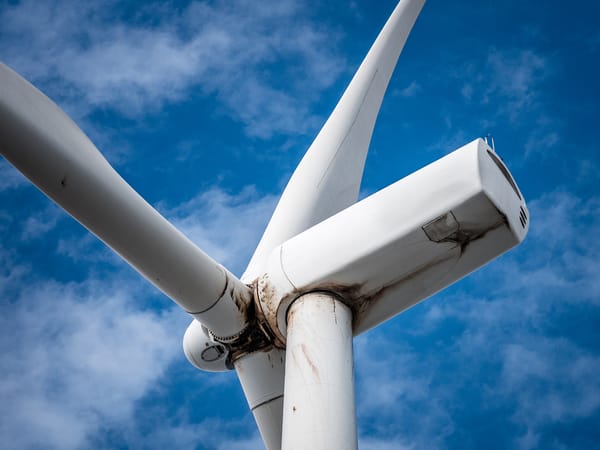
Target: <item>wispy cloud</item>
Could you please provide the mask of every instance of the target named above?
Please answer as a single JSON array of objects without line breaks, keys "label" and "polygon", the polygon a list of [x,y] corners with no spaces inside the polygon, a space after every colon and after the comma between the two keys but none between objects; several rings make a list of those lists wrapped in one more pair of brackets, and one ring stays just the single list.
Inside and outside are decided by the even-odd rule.
[{"label": "wispy cloud", "polygon": [[[180,12],[150,5],[142,9],[137,16],[125,21],[120,3],[115,1],[96,5],[74,3],[69,0],[53,2],[26,1],[1,7],[3,55],[7,62],[49,91],[75,115],[85,116],[90,108],[110,108],[134,117],[170,102],[182,101],[195,89],[218,97],[232,116],[243,123],[249,135],[267,138],[276,133],[303,133],[317,122],[308,106],[318,99],[319,92],[333,83],[344,68],[343,60],[332,50],[332,33],[325,33],[308,20],[301,5],[292,1],[270,1],[257,8],[245,0],[210,4],[194,2]],[[278,61],[294,62],[295,70],[272,78],[280,69]],[[274,82],[284,77],[285,83]]]},{"label": "wispy cloud", "polygon": [[61,209],[53,203],[48,202],[47,207],[40,211],[34,213],[27,218],[24,223],[21,232],[21,239],[27,241],[37,239],[44,236],[48,231],[52,230],[65,215]]},{"label": "wispy cloud", "polygon": [[544,117],[540,117],[529,135],[524,147],[525,151],[524,156],[525,159],[533,157],[537,157],[546,158],[554,156],[557,146],[561,141],[559,130],[560,126],[554,121]]},{"label": "wispy cloud", "polygon": [[[361,435],[361,448],[378,449],[442,448],[444,439],[453,432],[454,425],[449,413],[438,394],[431,386],[434,370],[430,360],[420,355],[408,346],[389,341],[385,334],[376,330],[356,339],[355,346],[358,413]],[[377,424],[373,430],[371,423]]]},{"label": "wispy cloud", "polygon": [[493,49],[488,55],[486,71],[480,76],[488,81],[482,96],[482,102],[489,102],[492,95],[497,95],[507,103],[497,106],[508,115],[511,120],[516,120],[521,113],[532,107],[537,100],[539,81],[548,75],[548,63],[544,58],[532,51],[526,50],[521,50],[514,52],[502,52]]},{"label": "wispy cloud", "polygon": [[575,419],[588,417],[600,408],[600,382],[595,375],[600,369],[600,357],[578,347],[564,338],[543,338],[539,336],[520,336],[519,342],[507,345],[503,350],[502,387],[503,395],[513,396],[520,402],[513,419],[525,424],[537,435],[546,424],[565,422]]},{"label": "wispy cloud", "polygon": [[[554,157],[563,139],[563,119],[548,107],[547,85],[550,85],[556,72],[554,57],[536,50],[524,48],[505,48],[491,47],[484,51],[484,58],[457,63],[452,60],[446,64],[456,67],[450,70],[449,76],[439,81],[447,92],[449,101],[440,107],[441,119],[445,123],[445,127],[440,129],[442,136],[430,147],[454,149],[459,145],[466,143],[464,136],[474,137],[470,129],[481,135],[497,130],[509,135],[513,141],[513,148],[519,157],[514,159],[521,162],[533,157]],[[456,100],[464,105],[459,112],[455,106]]]},{"label": "wispy cloud", "polygon": [[0,333],[0,346],[2,353],[0,391],[3,401],[0,411],[0,434],[6,448],[80,448],[84,446],[89,435],[106,423],[129,420],[135,404],[163,374],[169,364],[180,352],[181,331],[188,318],[174,308],[159,313],[131,308],[130,298],[137,295],[120,282],[118,289],[110,286],[107,280],[100,281],[89,280],[83,283],[62,284],[49,281],[29,284],[11,304],[2,306]]},{"label": "wispy cloud", "polygon": [[30,268],[28,264],[17,259],[12,252],[4,248],[0,248],[0,291],[4,296],[8,296],[19,290],[22,285],[24,277],[30,272]]},{"label": "wispy cloud", "polygon": [[415,81],[412,81],[409,85],[402,89],[395,91],[394,90],[394,95],[399,95],[403,97],[408,98],[416,96],[422,89],[421,85]]},{"label": "wispy cloud", "polygon": [[19,187],[28,185],[29,183],[24,176],[20,173],[4,159],[0,159],[0,193],[7,190],[12,189]]},{"label": "wispy cloud", "polygon": [[461,94],[466,101],[487,104],[493,103],[497,112],[505,115],[512,121],[516,120],[523,112],[527,112],[539,102],[540,88],[540,82],[549,75],[549,63],[544,57],[530,50],[521,49],[517,50],[490,48],[487,53],[487,58],[479,62],[470,62],[463,64],[461,68],[454,71],[454,76],[462,81]]}]

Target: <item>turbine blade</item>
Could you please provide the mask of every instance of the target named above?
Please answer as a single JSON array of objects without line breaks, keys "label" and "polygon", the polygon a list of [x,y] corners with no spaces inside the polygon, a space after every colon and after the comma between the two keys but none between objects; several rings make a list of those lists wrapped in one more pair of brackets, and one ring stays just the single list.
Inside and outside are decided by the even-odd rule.
[{"label": "turbine blade", "polygon": [[296,169],[284,191],[273,215],[242,279],[253,280],[264,272],[266,260],[272,249],[286,240],[353,204],[357,201],[365,161],[375,122],[388,84],[400,54],[425,0],[402,0],[396,7],[332,113]]},{"label": "turbine blade", "polygon": [[36,185],[41,190],[117,253],[145,277],[185,310],[202,322],[217,336],[233,336],[246,326],[246,308],[252,298],[251,290],[208,256],[165,219],[120,177],[81,130],[46,96],[12,70],[0,63],[0,153]]},{"label": "turbine blade", "polygon": [[273,348],[267,351],[251,353],[240,358],[234,364],[248,403],[257,424],[267,450],[281,450],[284,382],[285,358],[285,351],[277,348]]}]

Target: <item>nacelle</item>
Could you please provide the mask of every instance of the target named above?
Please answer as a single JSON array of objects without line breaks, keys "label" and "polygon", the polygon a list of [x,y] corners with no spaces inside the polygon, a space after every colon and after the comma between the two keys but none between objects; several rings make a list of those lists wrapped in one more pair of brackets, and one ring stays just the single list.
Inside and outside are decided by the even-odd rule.
[{"label": "nacelle", "polygon": [[287,308],[299,296],[310,291],[328,291],[338,296],[353,310],[354,334],[362,333],[448,286],[521,242],[528,231],[529,215],[524,199],[508,170],[495,153],[483,140],[478,139],[292,238],[273,250],[269,258],[266,274],[259,279],[257,285],[258,304],[270,326],[280,340],[285,343]]}]

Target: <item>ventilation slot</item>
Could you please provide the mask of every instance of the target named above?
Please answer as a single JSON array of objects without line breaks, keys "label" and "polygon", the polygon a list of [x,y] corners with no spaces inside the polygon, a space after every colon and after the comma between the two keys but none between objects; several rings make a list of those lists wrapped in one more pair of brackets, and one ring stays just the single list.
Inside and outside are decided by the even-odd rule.
[{"label": "ventilation slot", "polygon": [[528,218],[526,213],[522,206],[520,208],[520,221],[523,228],[525,228],[526,224],[527,224]]}]

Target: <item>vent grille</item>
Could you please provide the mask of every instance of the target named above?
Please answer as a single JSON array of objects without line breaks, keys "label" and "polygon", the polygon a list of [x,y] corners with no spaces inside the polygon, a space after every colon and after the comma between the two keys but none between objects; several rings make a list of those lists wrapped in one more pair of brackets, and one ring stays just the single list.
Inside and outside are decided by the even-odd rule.
[{"label": "vent grille", "polygon": [[527,214],[526,213],[522,206],[520,206],[520,221],[523,228],[525,228],[528,220]]}]

